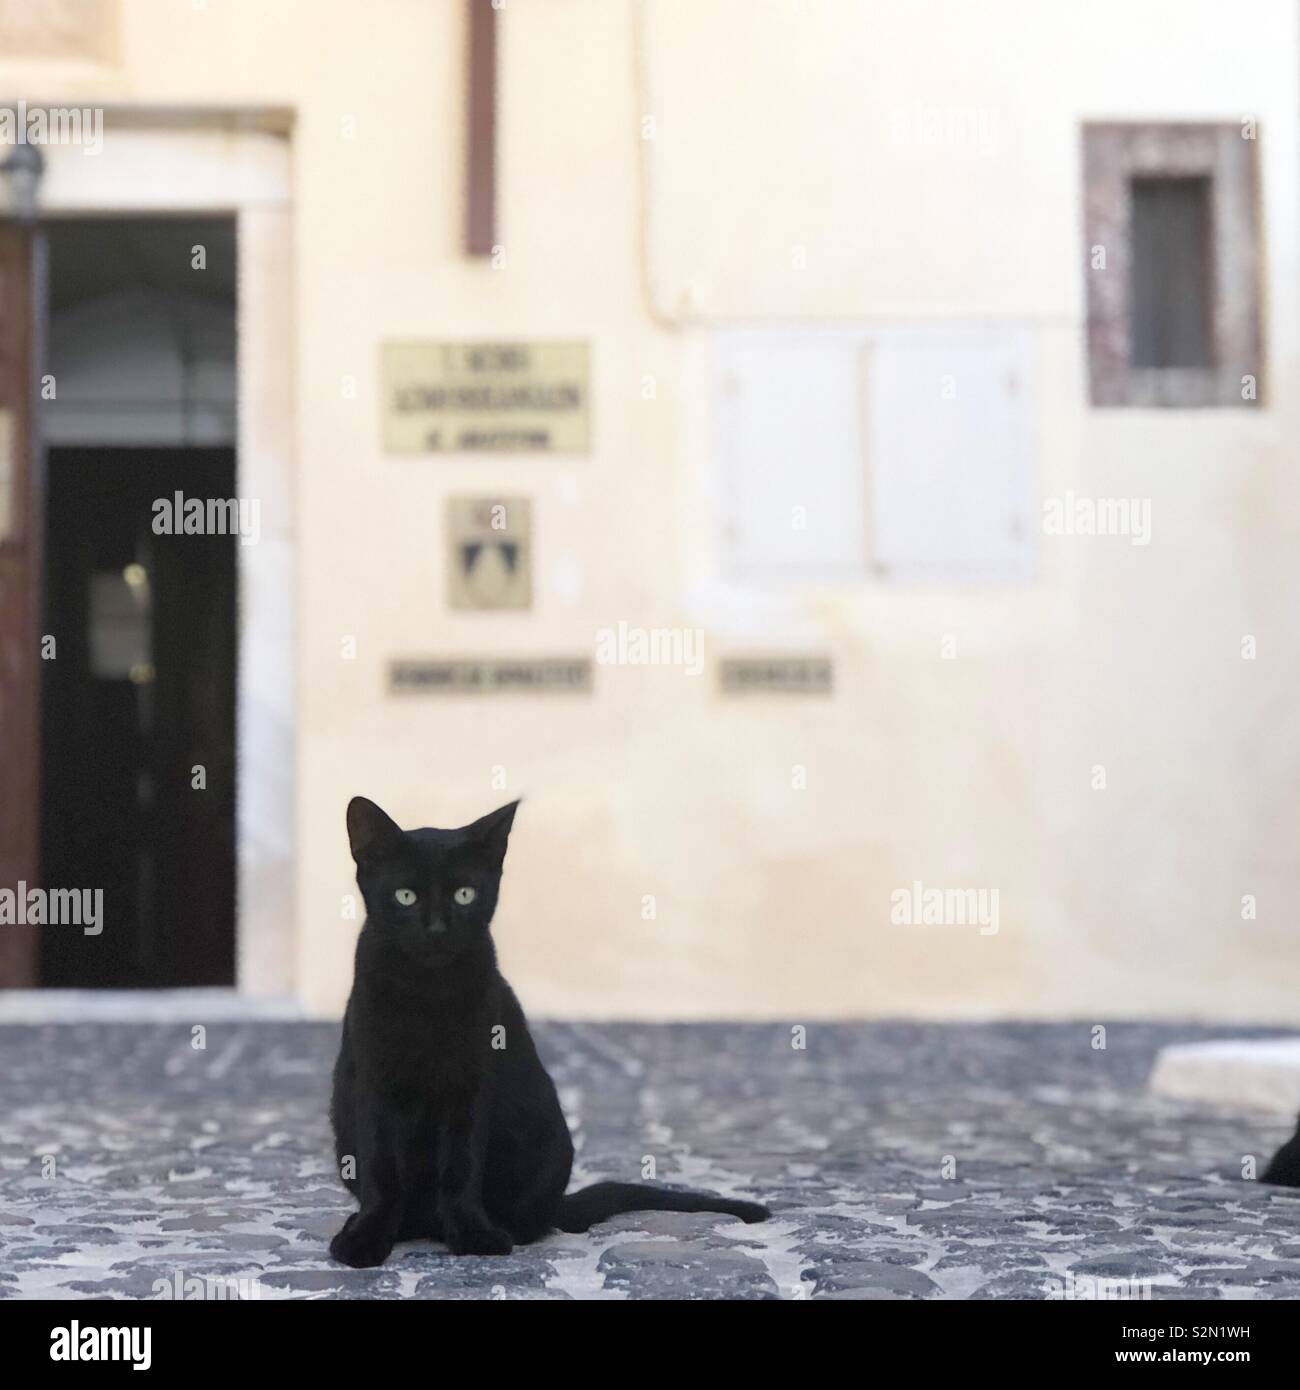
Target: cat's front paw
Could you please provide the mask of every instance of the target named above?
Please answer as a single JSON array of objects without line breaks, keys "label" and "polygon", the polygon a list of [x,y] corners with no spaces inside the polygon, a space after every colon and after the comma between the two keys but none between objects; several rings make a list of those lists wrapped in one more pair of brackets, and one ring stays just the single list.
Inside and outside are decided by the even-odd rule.
[{"label": "cat's front paw", "polygon": [[513,1239],[507,1231],[488,1222],[458,1223],[456,1227],[448,1232],[447,1244],[454,1255],[505,1255],[511,1253],[513,1246]]},{"label": "cat's front paw", "polygon": [[360,1221],[359,1214],[353,1213],[331,1242],[329,1249],[330,1255],[337,1261],[354,1268],[370,1268],[382,1265],[393,1249],[393,1241],[371,1223]]}]

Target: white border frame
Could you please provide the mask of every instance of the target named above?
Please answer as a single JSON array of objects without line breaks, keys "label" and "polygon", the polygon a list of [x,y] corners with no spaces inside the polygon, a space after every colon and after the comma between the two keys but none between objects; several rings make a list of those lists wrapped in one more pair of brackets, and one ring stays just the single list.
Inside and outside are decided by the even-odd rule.
[{"label": "white border frame", "polygon": [[262,529],[259,544],[238,548],[237,823],[236,985],[240,995],[258,998],[298,997],[300,990],[295,954],[296,741],[296,635],[294,283],[290,116],[286,111],[195,110],[118,107],[105,109],[102,151],[95,155],[76,145],[43,147],[47,168],[40,192],[41,218],[233,214],[237,238],[237,483],[239,495],[261,500]]}]

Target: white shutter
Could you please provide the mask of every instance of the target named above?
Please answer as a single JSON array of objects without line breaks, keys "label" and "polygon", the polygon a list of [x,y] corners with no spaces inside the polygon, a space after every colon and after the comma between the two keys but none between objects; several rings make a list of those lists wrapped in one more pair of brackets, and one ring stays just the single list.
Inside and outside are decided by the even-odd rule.
[{"label": "white shutter", "polygon": [[1037,532],[1032,520],[1031,341],[1021,327],[943,327],[735,329],[719,333],[717,425],[725,492],[723,505],[727,568],[733,577],[805,580],[874,578],[901,583],[1011,582],[1032,576]]},{"label": "white shutter", "polygon": [[720,335],[718,423],[725,489],[723,517],[731,573],[738,577],[851,578],[864,573],[866,553],[865,489],[859,362],[854,339],[847,335],[796,330],[737,330]]},{"label": "white shutter", "polygon": [[992,582],[1028,579],[1033,573],[1036,531],[1032,520],[1030,342],[1020,329],[906,329],[874,332],[869,350],[865,412],[870,484],[871,565],[881,578],[901,582]]}]

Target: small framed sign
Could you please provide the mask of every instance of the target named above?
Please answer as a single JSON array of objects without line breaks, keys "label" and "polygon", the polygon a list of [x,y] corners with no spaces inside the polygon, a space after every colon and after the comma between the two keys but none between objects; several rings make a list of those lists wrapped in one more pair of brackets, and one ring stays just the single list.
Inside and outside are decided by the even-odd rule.
[{"label": "small framed sign", "polygon": [[429,693],[454,695],[504,693],[526,694],[557,693],[591,693],[593,688],[592,661],[586,656],[569,657],[478,657],[442,659],[406,659],[393,662],[390,675],[390,688],[393,693]]},{"label": "small framed sign", "polygon": [[526,452],[585,453],[589,451],[589,349],[583,342],[390,342],[382,345],[383,443],[387,452],[403,454],[450,452]]},{"label": "small framed sign", "polygon": [[526,610],[532,606],[532,579],[531,501],[527,498],[477,498],[455,497],[447,499],[446,530],[448,605],[454,610]]},{"label": "small framed sign", "polygon": [[833,670],[830,658],[820,657],[776,656],[768,657],[749,656],[724,658],[720,663],[720,688],[724,694],[765,693],[829,695],[833,692]]}]

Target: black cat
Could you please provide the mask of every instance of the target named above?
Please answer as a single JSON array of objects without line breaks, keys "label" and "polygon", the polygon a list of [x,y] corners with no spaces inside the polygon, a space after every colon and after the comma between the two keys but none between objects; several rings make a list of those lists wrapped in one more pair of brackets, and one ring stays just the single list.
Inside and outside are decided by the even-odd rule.
[{"label": "black cat", "polygon": [[1278,1150],[1262,1176],[1262,1181],[1285,1186],[1300,1187],[1300,1126],[1297,1127],[1297,1133]]},{"label": "black cat", "polygon": [[489,926],[496,906],[503,861],[517,803],[512,803],[461,829],[402,831],[376,804],[358,796],[347,807],[347,828],[367,915],[356,949],[354,983],[345,1016],[331,1109],[340,1173],[360,1204],[330,1244],[332,1257],[352,1267],[378,1266],[400,1239],[429,1238],[445,1241],[454,1254],[504,1254],[555,1229],[578,1233],[618,1213],[640,1210],[709,1211],[756,1223],[770,1214],[757,1203],[639,1184],[602,1182],[566,1196],[574,1149],[553,1084],[539,1059],[519,1003],[497,968]]}]

